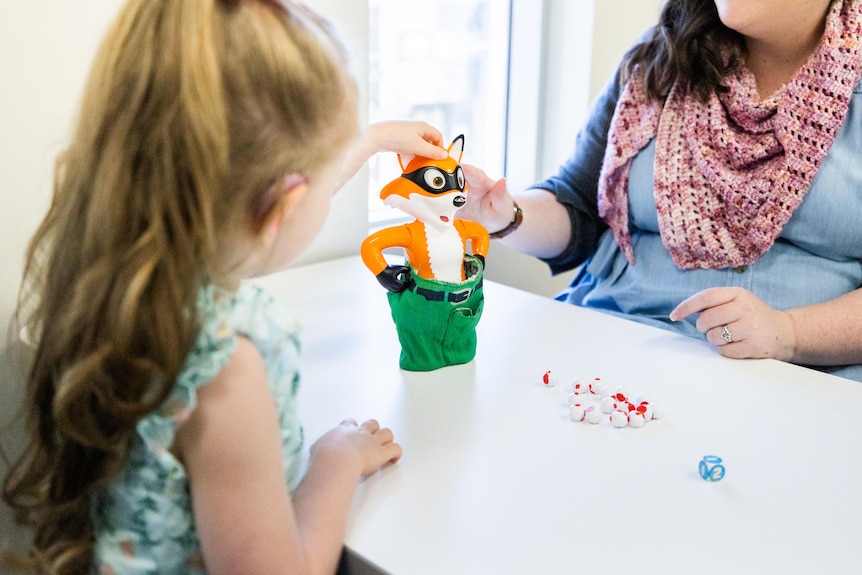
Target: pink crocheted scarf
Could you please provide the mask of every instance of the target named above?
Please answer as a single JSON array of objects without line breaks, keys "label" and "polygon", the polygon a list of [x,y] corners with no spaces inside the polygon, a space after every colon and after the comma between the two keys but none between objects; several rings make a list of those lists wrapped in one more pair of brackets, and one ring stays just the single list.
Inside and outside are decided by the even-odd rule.
[{"label": "pink crocheted scarf", "polygon": [[635,262],[628,226],[628,179],[632,158],[655,137],[654,192],[662,241],[680,269],[733,267],[757,261],[772,245],[788,220],[801,202],[844,121],[852,93],[862,74],[862,0],[836,0],[830,9],[823,38],[816,50],[790,81],[765,102],[760,100],[752,74],[743,67],[726,79],[728,93],[714,94],[705,104],[689,95],[684,85],[675,85],[664,102],[647,101],[641,77],[636,71],[624,87],[611,122],[598,191],[599,212],[610,227],[622,251],[631,263]]}]

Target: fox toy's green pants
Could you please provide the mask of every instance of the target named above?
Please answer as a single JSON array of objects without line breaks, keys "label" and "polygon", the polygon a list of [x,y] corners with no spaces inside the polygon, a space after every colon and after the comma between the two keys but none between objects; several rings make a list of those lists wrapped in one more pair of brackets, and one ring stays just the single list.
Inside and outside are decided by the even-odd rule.
[{"label": "fox toy's green pants", "polygon": [[441,367],[466,363],[474,358],[476,350],[476,327],[481,316],[484,300],[482,287],[483,263],[469,254],[465,261],[466,281],[459,283],[444,282],[422,278],[411,269],[411,280],[407,289],[398,293],[388,293],[389,302],[402,350],[399,364],[402,369],[412,371],[430,371]]}]

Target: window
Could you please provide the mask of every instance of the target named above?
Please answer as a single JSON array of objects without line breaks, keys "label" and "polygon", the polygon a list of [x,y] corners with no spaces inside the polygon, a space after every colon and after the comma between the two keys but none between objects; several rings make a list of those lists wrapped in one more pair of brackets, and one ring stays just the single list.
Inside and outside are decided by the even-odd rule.
[{"label": "window", "polygon": [[[505,162],[508,89],[510,0],[424,0],[420,2],[400,0],[369,0],[369,122],[397,119],[424,120],[441,130],[447,143],[460,134],[465,134],[464,161],[481,167],[490,173],[502,174]],[[373,228],[406,218],[403,213],[384,206],[377,194],[384,185],[401,173],[394,153],[374,156],[369,164],[369,222]]]},{"label": "window", "polygon": [[[595,0],[369,0],[368,120],[372,122],[393,119],[422,119],[438,127],[448,141],[465,133],[464,161],[481,167],[493,178],[505,176],[510,190],[520,191],[552,174],[571,153],[577,131],[585,118],[589,102]],[[565,286],[571,273],[548,279],[545,264],[499,245],[493,246],[495,264],[489,268],[486,278],[552,296]],[[394,154],[377,154],[369,163],[369,228],[376,229],[409,219],[403,212],[385,207],[378,197],[381,188],[401,173]],[[615,3],[607,12],[619,9]]]}]

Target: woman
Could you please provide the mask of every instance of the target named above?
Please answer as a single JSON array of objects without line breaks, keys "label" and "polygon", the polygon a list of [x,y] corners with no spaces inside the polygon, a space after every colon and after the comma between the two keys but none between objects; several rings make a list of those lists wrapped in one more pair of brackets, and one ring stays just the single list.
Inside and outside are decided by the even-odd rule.
[{"label": "woman", "polygon": [[544,259],[555,273],[586,263],[560,299],[706,339],[728,358],[768,357],[811,366],[862,381],[862,290],[862,227],[856,223],[862,208],[862,163],[856,158],[862,146],[862,55],[860,51],[862,4],[857,0],[667,0],[657,25],[627,53],[617,73],[598,101],[569,161],[551,178],[515,196],[473,166],[464,166],[472,195],[461,215],[481,222],[508,246]]}]

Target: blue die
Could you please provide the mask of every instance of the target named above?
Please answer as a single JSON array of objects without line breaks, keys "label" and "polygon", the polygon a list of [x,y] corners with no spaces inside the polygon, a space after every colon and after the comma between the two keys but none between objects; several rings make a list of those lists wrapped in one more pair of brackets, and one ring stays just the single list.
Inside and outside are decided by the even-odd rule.
[{"label": "blue die", "polygon": [[714,482],[719,481],[725,476],[725,468],[720,457],[709,455],[705,455],[699,464],[699,475],[705,480]]}]

